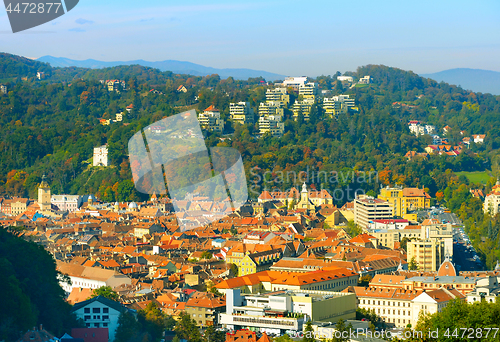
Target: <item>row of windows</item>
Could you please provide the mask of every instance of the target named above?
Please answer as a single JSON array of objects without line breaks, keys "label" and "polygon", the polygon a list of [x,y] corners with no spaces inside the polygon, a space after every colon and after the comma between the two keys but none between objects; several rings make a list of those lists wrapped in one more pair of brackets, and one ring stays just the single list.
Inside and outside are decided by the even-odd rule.
[{"label": "row of windows", "polygon": [[[93,315],[93,320],[100,320],[101,318],[101,316],[99,315]],[[85,315],[84,318],[85,321],[90,320],[91,320],[92,315],[91,317],[91,315]],[[109,320],[109,316],[107,315],[103,315],[102,318],[103,321],[108,320]]]},{"label": "row of windows", "polygon": [[[397,315],[400,316],[402,315],[403,316],[407,315],[410,316],[410,310],[406,311],[407,310],[397,310]],[[382,313],[380,307],[377,312],[379,314],[386,314],[386,309],[382,309]],[[391,314],[391,310],[389,309],[387,309],[387,314]],[[393,309],[393,315],[396,315],[396,310]]]},{"label": "row of windows", "polygon": [[98,285],[96,284],[91,284],[80,281],[74,281],[73,284],[73,286],[78,286],[86,288],[98,288]]},{"label": "row of windows", "polygon": [[[92,308],[92,313],[101,313],[101,308]],[[102,313],[109,313],[109,308],[105,307],[103,308],[102,309]],[[84,313],[90,313],[91,308],[84,308]]]},{"label": "row of windows", "polygon": [[[406,319],[397,319],[397,323],[401,323],[406,324]],[[384,319],[386,322],[391,323],[391,319],[389,318],[386,320]],[[392,323],[396,323],[396,318],[393,318],[392,321]],[[411,323],[411,320],[408,320],[408,323]]]},{"label": "row of windows", "polygon": [[[94,328],[105,327],[103,328],[108,327],[108,323],[102,323],[102,325],[99,324],[101,323],[93,323],[93,326]],[[91,327],[92,324],[90,323],[86,323],[86,327]]]},{"label": "row of windows", "polygon": [[[363,304],[381,305],[385,306],[386,305],[386,301],[382,301],[378,300],[379,301],[373,300],[368,300],[362,299],[361,302]],[[405,307],[407,303],[403,302],[401,306],[401,302],[396,302],[387,301],[387,305],[389,306],[400,306]],[[408,303],[407,307],[410,307],[410,303]],[[397,305],[395,304],[397,303]]]},{"label": "row of windows", "polygon": [[[334,283],[330,283],[321,285],[311,286],[306,289],[309,290],[324,290],[331,289],[335,288],[339,286],[344,286],[348,285],[357,284],[357,283],[356,279],[349,279],[351,280],[346,280]],[[274,291],[279,290],[284,290],[287,288],[283,288],[275,287],[273,289]]]},{"label": "row of windows", "polygon": [[233,317],[233,320],[236,322],[252,323],[259,324],[273,324],[289,326],[294,326],[294,321],[290,321],[274,320],[269,319],[269,320],[255,318],[239,317],[235,316],[237,317]]}]

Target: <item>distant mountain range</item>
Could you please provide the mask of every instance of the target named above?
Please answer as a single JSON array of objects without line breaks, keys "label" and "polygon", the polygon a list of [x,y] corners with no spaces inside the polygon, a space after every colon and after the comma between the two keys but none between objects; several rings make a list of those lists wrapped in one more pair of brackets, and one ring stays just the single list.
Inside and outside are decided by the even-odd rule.
[{"label": "distant mountain range", "polygon": [[203,66],[195,63],[181,61],[171,60],[152,62],[142,60],[124,61],[118,61],[108,62],[91,59],[83,60],[74,60],[62,57],[44,56],[35,60],[48,63],[53,67],[69,67],[71,66],[96,69],[111,67],[122,65],[139,65],[149,67],[156,68],[162,71],[170,71],[179,74],[188,74],[196,76],[204,76],[213,74],[217,74],[222,78],[232,77],[236,79],[244,80],[251,78],[262,77],[268,81],[283,80],[286,76],[259,70],[240,68],[229,68],[221,69]]},{"label": "distant mountain range", "polygon": [[439,82],[443,81],[447,83],[461,86],[464,89],[471,90],[475,92],[490,93],[494,95],[500,95],[500,72],[487,70],[463,68],[456,68],[430,74],[421,74],[420,76],[433,79]]}]

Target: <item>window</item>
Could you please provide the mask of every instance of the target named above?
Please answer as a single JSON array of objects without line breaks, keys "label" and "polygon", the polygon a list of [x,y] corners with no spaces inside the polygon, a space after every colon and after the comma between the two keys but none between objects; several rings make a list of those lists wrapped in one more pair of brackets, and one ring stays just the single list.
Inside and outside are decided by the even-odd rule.
[{"label": "window", "polygon": [[90,313],[90,308],[84,308],[84,313]]},{"label": "window", "polygon": [[91,316],[89,315],[85,315],[84,318],[85,322],[86,320],[90,320],[91,318]]},{"label": "window", "polygon": [[109,313],[109,308],[103,308],[103,311],[101,312],[105,313]]},{"label": "window", "polygon": [[99,328],[99,323],[94,323],[94,327]]},{"label": "window", "polygon": [[92,308],[92,313],[100,313],[100,308]]},{"label": "window", "polygon": [[103,325],[102,323],[103,327],[108,327],[108,323],[103,323]]},{"label": "window", "polygon": [[108,315],[104,315],[103,317],[102,315],[102,320],[109,320],[109,316]]}]

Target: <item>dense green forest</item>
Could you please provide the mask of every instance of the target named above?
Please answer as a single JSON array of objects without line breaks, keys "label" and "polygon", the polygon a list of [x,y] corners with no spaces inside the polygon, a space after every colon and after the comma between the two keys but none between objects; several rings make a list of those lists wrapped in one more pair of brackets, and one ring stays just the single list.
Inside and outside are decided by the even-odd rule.
[{"label": "dense green forest", "polygon": [[[347,94],[355,98],[359,112],[350,112],[335,119],[325,117],[319,101],[313,108],[309,121],[292,121],[290,107],[285,110],[285,134],[280,138],[269,136],[256,138],[257,126],[236,124],[226,121],[225,140],[220,134],[207,132],[207,146],[229,146],[238,149],[243,156],[249,183],[249,195],[255,199],[263,189],[286,189],[300,185],[304,178],[285,176],[302,171],[310,174],[306,181],[311,187],[327,189],[335,195],[335,204],[340,205],[354,198],[354,190],[376,193],[381,186],[398,185],[424,187],[436,201],[447,206],[462,217],[475,245],[486,264],[491,267],[500,255],[499,219],[482,214],[481,202],[470,195],[469,188],[479,188],[488,193],[495,180],[483,184],[473,184],[464,176],[456,177],[458,171],[486,171],[494,177],[498,176],[500,139],[498,120],[500,109],[500,97],[467,91],[458,87],[423,78],[411,72],[379,65],[368,65],[348,74],[356,78],[370,75],[374,82],[364,87],[343,88],[334,75],[315,78],[320,90],[330,91],[332,95]],[[229,102],[248,101],[256,112],[268,89],[273,87],[260,78],[238,81],[231,78],[221,80],[218,75],[200,76],[179,75],[137,65],[100,69],[68,68],[52,68],[46,64],[7,54],[0,54],[0,81],[8,86],[8,93],[0,96],[0,196],[35,196],[37,185],[43,174],[47,175],[53,193],[85,194],[92,193],[105,201],[141,200],[147,198],[134,190],[127,152],[128,139],[138,130],[165,117],[193,108],[199,111],[213,105],[220,110],[222,118],[229,119]],[[486,134],[485,144],[472,144],[456,157],[433,155],[408,161],[405,155],[408,151],[422,152],[432,141],[430,136],[414,136],[407,127],[411,119],[434,125],[441,136],[444,125],[452,127],[446,136],[452,145],[459,144],[464,135]],[[93,148],[106,143],[109,147],[110,167],[91,167]],[[109,91],[101,81],[109,79],[125,80],[126,87],[119,92]],[[123,121],[104,126],[99,123],[99,119],[113,119],[120,111],[125,113]],[[38,81],[36,71],[44,71],[46,77]],[[176,91],[181,84],[187,87],[187,93]],[[393,106],[394,102],[405,103],[413,107]],[[132,103],[133,107],[130,113],[124,110]],[[299,95],[291,92],[291,101]],[[323,176],[336,173],[337,177]]]},{"label": "dense green forest", "polygon": [[40,246],[36,244],[17,237],[4,229],[0,229],[0,271],[3,280],[0,284],[1,295],[0,306],[0,340],[14,341],[19,337],[19,333],[27,330],[42,323],[46,329],[60,336],[72,328],[78,326],[76,319],[70,312],[71,306],[65,300],[65,294],[58,281],[60,276],[56,270],[56,264],[51,255]]}]

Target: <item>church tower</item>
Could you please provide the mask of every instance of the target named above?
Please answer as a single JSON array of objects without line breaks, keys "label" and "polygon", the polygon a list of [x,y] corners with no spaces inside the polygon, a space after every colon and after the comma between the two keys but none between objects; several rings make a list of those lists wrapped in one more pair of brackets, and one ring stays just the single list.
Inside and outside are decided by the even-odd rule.
[{"label": "church tower", "polygon": [[40,184],[38,188],[38,204],[40,208],[41,211],[46,211],[51,209],[51,194],[50,187],[46,181],[45,178],[45,174],[42,178],[42,182]]},{"label": "church tower", "polygon": [[302,188],[301,195],[301,202],[307,203],[309,201],[308,194],[307,186],[306,185],[304,181]]}]

